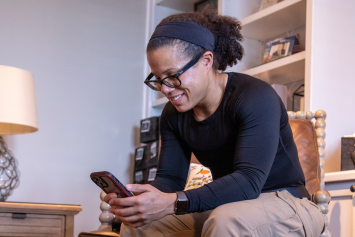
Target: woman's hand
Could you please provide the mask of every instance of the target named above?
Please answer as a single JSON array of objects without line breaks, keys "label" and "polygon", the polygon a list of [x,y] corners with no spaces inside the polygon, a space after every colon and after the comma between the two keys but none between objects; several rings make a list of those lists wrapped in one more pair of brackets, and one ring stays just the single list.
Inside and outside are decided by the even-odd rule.
[{"label": "woman's hand", "polygon": [[131,197],[121,198],[117,198],[117,195],[113,193],[107,194],[104,199],[105,202],[109,203],[111,207],[109,211],[115,215],[117,219],[122,221],[126,225],[133,227],[139,227],[161,218],[167,215],[175,213],[175,202],[177,199],[176,193],[164,193],[160,191],[154,187],[150,185],[128,184],[130,185],[126,185],[127,190],[139,195]]}]

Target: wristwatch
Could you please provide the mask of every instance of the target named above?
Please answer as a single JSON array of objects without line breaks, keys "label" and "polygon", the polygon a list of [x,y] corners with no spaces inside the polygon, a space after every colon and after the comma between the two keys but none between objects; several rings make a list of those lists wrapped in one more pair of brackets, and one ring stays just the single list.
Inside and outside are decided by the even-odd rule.
[{"label": "wristwatch", "polygon": [[185,193],[186,192],[181,191],[177,191],[177,199],[175,207],[175,214],[178,215],[187,214],[189,209],[189,201]]}]

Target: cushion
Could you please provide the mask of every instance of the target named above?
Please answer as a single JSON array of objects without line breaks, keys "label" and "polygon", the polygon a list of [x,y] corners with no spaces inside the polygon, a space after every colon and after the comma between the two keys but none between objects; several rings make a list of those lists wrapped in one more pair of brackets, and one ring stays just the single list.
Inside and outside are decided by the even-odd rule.
[{"label": "cushion", "polygon": [[190,166],[190,170],[187,183],[186,184],[185,190],[195,189],[203,186],[208,183],[212,182],[212,175],[210,169],[200,164],[195,163],[191,163]]}]

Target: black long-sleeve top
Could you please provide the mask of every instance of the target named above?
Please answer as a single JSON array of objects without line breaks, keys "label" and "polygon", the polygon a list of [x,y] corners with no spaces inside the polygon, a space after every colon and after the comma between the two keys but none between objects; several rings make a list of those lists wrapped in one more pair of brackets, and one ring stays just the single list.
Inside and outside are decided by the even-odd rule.
[{"label": "black long-sleeve top", "polygon": [[193,110],[181,113],[169,102],[163,110],[160,123],[161,139],[161,149],[159,163],[156,178],[151,184],[163,192],[173,192],[183,190],[185,186],[192,152],[200,162],[211,170],[214,181],[200,188],[186,191],[185,192],[190,202],[189,212],[200,212],[215,208],[220,205],[237,201],[257,198],[261,192],[288,187],[298,187],[304,190],[305,178],[299,162],[297,150],[289,123],[286,110],[280,98],[271,86],[265,82],[247,75],[236,73],[228,73],[228,80],[222,100],[216,111],[209,117],[202,121],[196,121]]}]

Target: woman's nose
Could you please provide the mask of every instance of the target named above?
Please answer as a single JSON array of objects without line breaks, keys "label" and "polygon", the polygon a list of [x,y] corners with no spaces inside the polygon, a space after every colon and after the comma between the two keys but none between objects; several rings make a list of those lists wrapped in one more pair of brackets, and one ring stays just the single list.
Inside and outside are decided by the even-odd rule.
[{"label": "woman's nose", "polygon": [[168,94],[168,93],[173,91],[174,90],[176,89],[174,88],[169,87],[164,84],[162,84],[161,91],[163,94]]}]

